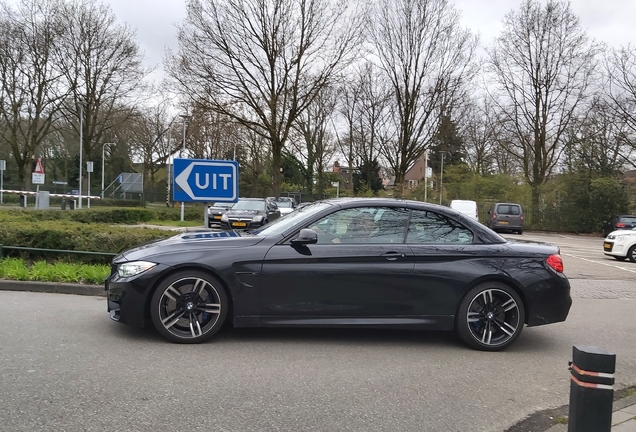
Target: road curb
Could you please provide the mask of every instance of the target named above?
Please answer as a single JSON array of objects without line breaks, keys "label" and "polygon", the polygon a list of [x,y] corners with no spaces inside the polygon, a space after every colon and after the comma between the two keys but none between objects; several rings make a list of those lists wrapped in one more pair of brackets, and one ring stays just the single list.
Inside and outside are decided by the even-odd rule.
[{"label": "road curb", "polygon": [[24,291],[33,292],[56,293],[93,296],[105,296],[105,291],[103,286],[99,285],[77,284],[64,283],[46,282],[18,281],[8,280],[0,280],[0,290],[9,291]]}]

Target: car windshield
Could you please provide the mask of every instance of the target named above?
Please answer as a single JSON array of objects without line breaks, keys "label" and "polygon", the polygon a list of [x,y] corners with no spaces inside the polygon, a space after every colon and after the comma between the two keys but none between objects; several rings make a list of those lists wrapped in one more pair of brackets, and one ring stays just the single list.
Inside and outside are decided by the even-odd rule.
[{"label": "car windshield", "polygon": [[257,210],[262,211],[265,207],[265,202],[258,200],[239,200],[232,208],[232,210]]},{"label": "car windshield", "polygon": [[283,218],[278,219],[266,225],[262,228],[253,232],[253,234],[261,236],[272,236],[279,235],[291,228],[301,225],[308,219],[315,214],[331,206],[332,205],[324,202],[320,202],[316,203],[308,204],[299,209],[297,209]]},{"label": "car windshield", "polygon": [[275,202],[279,208],[290,208],[292,207],[292,203],[291,201],[283,200],[276,200]]},{"label": "car windshield", "polygon": [[621,221],[619,222],[632,224],[636,223],[636,217],[622,217],[618,220]]}]

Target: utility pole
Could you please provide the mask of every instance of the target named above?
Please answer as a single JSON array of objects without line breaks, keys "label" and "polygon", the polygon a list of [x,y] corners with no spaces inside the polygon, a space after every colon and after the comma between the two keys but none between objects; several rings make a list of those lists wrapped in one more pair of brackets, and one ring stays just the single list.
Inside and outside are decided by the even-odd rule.
[{"label": "utility pole", "polygon": [[86,102],[80,99],[77,103],[80,109],[80,113],[79,141],[80,141],[79,146],[79,203],[78,209],[82,209],[82,187],[83,165],[83,127],[84,107],[86,106]]},{"label": "utility pole", "polygon": [[441,160],[440,179],[440,205],[442,204],[443,186],[443,178],[444,160],[445,154],[449,152],[445,151],[440,151],[442,157]]}]

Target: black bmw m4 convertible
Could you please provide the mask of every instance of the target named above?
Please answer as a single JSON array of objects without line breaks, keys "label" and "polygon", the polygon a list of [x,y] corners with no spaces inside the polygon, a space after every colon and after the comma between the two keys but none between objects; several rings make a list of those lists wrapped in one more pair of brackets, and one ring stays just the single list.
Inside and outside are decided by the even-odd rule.
[{"label": "black bmw m4 convertible", "polygon": [[519,336],[524,326],[535,326],[565,321],[571,305],[570,288],[557,247],[550,244],[506,240],[481,224],[449,208],[420,202],[390,199],[342,198],[309,204],[254,231],[191,232],[143,245],[120,254],[112,261],[112,271],[106,282],[108,310],[113,321],[136,326],[153,325],[164,338],[176,343],[197,343],[210,339],[228,319],[236,327],[281,327],[286,326],[396,328],[454,331],[465,344],[478,350],[497,351],[510,346]]}]

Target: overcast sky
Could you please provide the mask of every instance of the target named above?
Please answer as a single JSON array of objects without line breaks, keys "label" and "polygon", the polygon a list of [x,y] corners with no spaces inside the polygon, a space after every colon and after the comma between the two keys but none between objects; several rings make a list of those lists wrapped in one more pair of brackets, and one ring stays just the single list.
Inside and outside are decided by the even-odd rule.
[{"label": "overcast sky", "polygon": [[[103,0],[109,3],[119,20],[128,24],[137,32],[138,40],[146,58],[148,65],[157,66],[158,72],[152,75],[157,79],[162,76],[162,64],[165,48],[177,49],[176,29],[174,25],[185,18],[185,0]],[[572,9],[580,18],[583,26],[591,37],[615,47],[636,43],[636,0],[571,0]],[[462,13],[462,19],[465,26],[480,34],[483,46],[488,44],[500,33],[502,19],[506,13],[519,7],[520,0],[456,0],[455,5]]]}]

